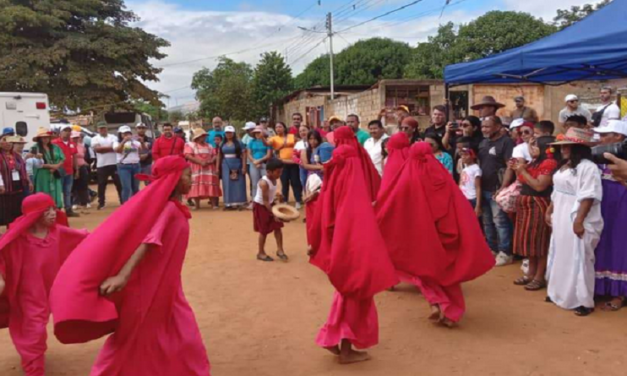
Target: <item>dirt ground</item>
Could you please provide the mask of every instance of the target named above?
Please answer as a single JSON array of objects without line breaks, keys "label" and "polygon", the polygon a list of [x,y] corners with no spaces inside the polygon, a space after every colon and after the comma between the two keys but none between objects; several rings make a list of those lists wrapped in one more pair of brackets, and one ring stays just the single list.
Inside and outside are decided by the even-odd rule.
[{"label": "dirt ground", "polygon": [[[464,286],[468,312],[458,328],[448,329],[434,326],[426,320],[430,309],[423,297],[408,285],[403,285],[394,292],[383,292],[376,297],[380,321],[380,345],[370,350],[373,359],[366,363],[344,366],[337,364],[332,355],[317,347],[314,342],[317,331],[326,319],[331,304],[333,290],[325,275],[307,262],[303,222],[287,224],[284,230],[286,250],[291,258],[289,263],[264,263],[255,260],[257,236],[252,232],[252,212],[232,212],[210,211],[206,208],[195,213],[191,223],[191,240],[183,275],[185,292],[195,312],[212,365],[212,375],[237,376],[393,375],[398,376],[429,375],[522,375],[529,376],[552,375],[626,375],[627,309],[617,313],[596,312],[585,319],[544,302],[545,291],[530,293],[511,283],[519,274],[519,264],[495,269],[485,276]],[[63,346],[52,336],[48,339],[47,376],[87,375],[104,340],[81,345]],[[8,331],[0,331],[0,376],[22,376],[19,358],[11,342]],[[72,227],[93,229],[115,208],[113,206],[72,221]],[[274,256],[274,239],[270,238],[268,248]]]}]

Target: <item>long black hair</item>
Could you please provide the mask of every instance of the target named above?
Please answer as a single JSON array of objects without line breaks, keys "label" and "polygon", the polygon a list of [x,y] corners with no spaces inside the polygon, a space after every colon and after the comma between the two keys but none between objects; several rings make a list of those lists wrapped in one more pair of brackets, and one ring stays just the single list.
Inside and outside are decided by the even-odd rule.
[{"label": "long black hair", "polygon": [[[539,147],[540,155],[532,161],[529,165],[531,167],[536,167],[540,165],[544,161],[548,158],[547,151],[551,146],[549,145],[556,140],[551,136],[544,136],[535,139],[536,146]],[[555,159],[559,161],[560,160],[556,157],[557,153],[553,153]]]},{"label": "long black hair", "polygon": [[[38,137],[36,142],[37,144],[38,151],[43,155],[44,163],[47,164],[52,164],[54,160],[49,160],[42,141],[42,137]],[[54,158],[53,153],[54,153],[53,148],[52,140],[50,137],[50,142],[48,143],[48,147],[50,151],[50,154],[51,158]]]},{"label": "long black hair", "polygon": [[318,131],[316,130],[312,130],[308,132],[306,143],[307,145],[307,163],[309,163],[310,162],[313,151],[311,144],[309,142],[309,138],[314,137],[318,143],[319,147],[322,143],[322,137]]},{"label": "long black hair", "polygon": [[427,133],[425,136],[425,141],[428,137],[429,138],[435,141],[438,146],[439,151],[444,152],[444,146],[442,140],[443,139],[436,134],[434,133]]},{"label": "long black hair", "polygon": [[[232,141],[234,145],[235,149],[235,153],[238,158],[240,158],[242,153],[242,148],[241,144],[238,139],[236,132],[231,132],[233,133],[233,137]],[[225,133],[224,139],[223,140],[219,147],[221,156],[224,157],[223,147],[228,141],[228,140]]]},{"label": "long black hair", "polygon": [[564,158],[561,162],[559,166],[560,168],[569,163],[569,168],[576,171],[577,166],[584,160],[588,160],[592,161],[592,151],[590,147],[585,145],[577,144],[572,144],[571,147],[570,157],[568,159]]}]

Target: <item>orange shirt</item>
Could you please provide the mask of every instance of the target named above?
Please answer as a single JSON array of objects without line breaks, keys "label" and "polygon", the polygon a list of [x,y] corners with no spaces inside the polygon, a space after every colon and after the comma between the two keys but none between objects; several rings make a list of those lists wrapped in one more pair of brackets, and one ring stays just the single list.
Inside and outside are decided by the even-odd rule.
[{"label": "orange shirt", "polygon": [[269,144],[274,150],[279,152],[279,158],[282,160],[292,160],[293,153],[296,140],[293,134],[287,134],[287,140],[281,136],[277,136],[271,137],[268,141]]}]

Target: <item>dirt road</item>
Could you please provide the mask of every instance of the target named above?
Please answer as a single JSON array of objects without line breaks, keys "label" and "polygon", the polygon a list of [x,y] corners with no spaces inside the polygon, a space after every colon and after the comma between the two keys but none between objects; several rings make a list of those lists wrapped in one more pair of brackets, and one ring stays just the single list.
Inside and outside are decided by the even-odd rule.
[{"label": "dirt road", "polygon": [[[552,375],[626,375],[627,309],[616,313],[596,312],[589,317],[581,318],[543,302],[545,291],[529,293],[511,283],[519,273],[518,265],[495,269],[485,276],[464,286],[468,311],[459,328],[451,330],[433,326],[426,319],[430,309],[422,296],[408,285],[402,285],[397,291],[381,293],[377,298],[380,321],[380,345],[371,350],[372,362],[340,367],[329,353],[315,346],[314,337],[326,318],[332,298],[332,288],[325,275],[309,264],[305,253],[305,228],[303,223],[288,224],[285,229],[286,249],[291,258],[289,263],[264,263],[255,260],[257,236],[252,231],[252,214],[248,212],[216,212],[206,209],[194,213],[190,245],[184,271],[184,289],[197,317],[208,352],[214,376],[242,376],[389,375],[402,376],[425,375],[522,375],[529,376]],[[47,376],[87,375],[103,340],[82,345],[62,346],[51,334],[47,356]],[[10,340],[8,330],[0,332],[0,376],[22,375],[18,356]],[[72,222],[73,227],[95,228],[113,208],[83,216]],[[275,250],[272,238],[268,250]]]}]

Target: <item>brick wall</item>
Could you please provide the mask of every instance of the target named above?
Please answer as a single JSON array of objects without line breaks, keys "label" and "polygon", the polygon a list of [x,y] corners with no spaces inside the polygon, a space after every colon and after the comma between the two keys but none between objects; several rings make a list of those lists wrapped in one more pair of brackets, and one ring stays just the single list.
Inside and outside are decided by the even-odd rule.
[{"label": "brick wall", "polygon": [[351,114],[357,114],[360,118],[362,127],[366,128],[369,121],[377,119],[380,111],[382,107],[379,88],[375,88],[363,92],[341,97],[332,101],[329,101],[325,110],[325,117],[328,118],[331,116],[337,116],[344,119]]}]

